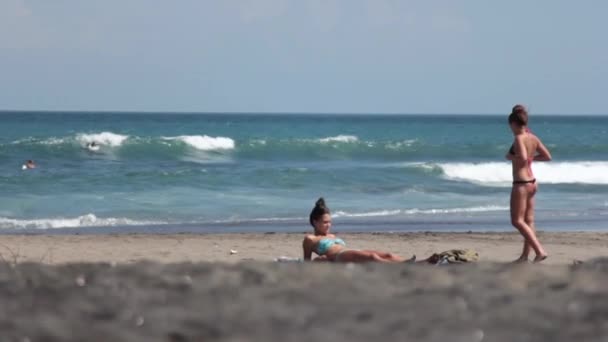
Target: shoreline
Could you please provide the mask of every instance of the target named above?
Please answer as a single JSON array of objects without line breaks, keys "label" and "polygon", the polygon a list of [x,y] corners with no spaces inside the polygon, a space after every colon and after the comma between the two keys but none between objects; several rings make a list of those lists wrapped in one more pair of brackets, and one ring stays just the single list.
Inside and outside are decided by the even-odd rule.
[{"label": "shoreline", "polygon": [[[36,262],[52,264],[91,262],[130,263],[146,260],[162,263],[203,262],[237,263],[243,261],[272,261],[279,257],[302,258],[301,241],[307,232],[295,233],[268,233],[207,233],[149,234],[134,233],[112,234],[67,234],[63,235],[33,234],[0,234],[0,260],[17,263],[24,262]],[[472,249],[478,252],[482,262],[507,262],[515,260],[522,247],[522,237],[516,232],[483,232],[450,233],[440,232],[398,233],[381,232],[371,233],[337,233],[345,240],[348,248],[381,250],[407,257],[415,255],[421,260],[435,253],[451,249]],[[576,260],[587,260],[608,255],[608,232],[541,232],[537,235],[549,253],[549,257],[543,264],[571,264]]]}]

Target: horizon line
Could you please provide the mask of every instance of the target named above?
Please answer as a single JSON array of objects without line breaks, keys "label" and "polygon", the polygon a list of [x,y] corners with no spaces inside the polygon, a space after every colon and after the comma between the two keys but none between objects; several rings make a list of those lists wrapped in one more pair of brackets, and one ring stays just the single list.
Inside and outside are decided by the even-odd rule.
[{"label": "horizon line", "polygon": [[[480,112],[474,113],[455,112],[449,113],[445,113],[425,112],[421,113],[409,112],[410,113],[402,112],[316,112],[278,111],[261,112],[221,111],[165,111],[155,110],[151,111],[125,110],[59,110],[21,109],[0,109],[0,114],[11,112],[18,113],[38,113],[61,114],[76,114],[80,113],[91,114],[151,114],[155,115],[160,114],[177,114],[200,115],[220,114],[233,115],[338,115],[356,115],[401,116],[430,115],[429,116],[465,115],[474,116],[495,116],[510,115],[507,113],[484,113]],[[533,113],[534,116],[606,116],[608,113],[580,113],[576,114],[570,113]]]}]

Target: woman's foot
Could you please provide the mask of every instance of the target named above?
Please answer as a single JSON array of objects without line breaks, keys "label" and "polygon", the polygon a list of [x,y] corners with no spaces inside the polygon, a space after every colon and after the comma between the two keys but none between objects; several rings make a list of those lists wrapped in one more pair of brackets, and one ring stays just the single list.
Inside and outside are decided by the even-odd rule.
[{"label": "woman's foot", "polygon": [[534,258],[533,263],[539,263],[546,259],[547,259],[548,255],[546,254],[540,254],[542,255],[538,255]]},{"label": "woman's foot", "polygon": [[529,261],[527,256],[523,257],[524,256],[520,256],[520,257],[512,262],[513,263],[517,264],[522,263],[528,263]]}]

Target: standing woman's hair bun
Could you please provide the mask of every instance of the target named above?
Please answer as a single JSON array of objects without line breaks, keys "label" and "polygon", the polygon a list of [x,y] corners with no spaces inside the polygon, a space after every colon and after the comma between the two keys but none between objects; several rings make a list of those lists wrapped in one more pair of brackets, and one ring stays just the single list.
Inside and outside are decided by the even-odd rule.
[{"label": "standing woman's hair bun", "polygon": [[515,123],[520,126],[526,126],[528,123],[528,113],[526,107],[520,104],[516,104],[512,109],[512,111],[508,119],[509,123]]},{"label": "standing woman's hair bun", "polygon": [[315,206],[312,210],[310,214],[309,219],[310,224],[314,227],[314,222],[326,214],[330,214],[330,210],[327,207],[323,196],[316,201]]}]

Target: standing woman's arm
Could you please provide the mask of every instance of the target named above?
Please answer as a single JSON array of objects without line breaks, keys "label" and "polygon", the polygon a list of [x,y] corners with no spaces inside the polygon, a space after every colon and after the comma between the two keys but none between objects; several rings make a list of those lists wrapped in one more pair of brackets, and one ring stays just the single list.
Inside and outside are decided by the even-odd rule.
[{"label": "standing woman's arm", "polygon": [[512,161],[513,160],[514,160],[515,155],[514,152],[514,146],[513,144],[507,153],[506,152],[505,159]]},{"label": "standing woman's arm", "polygon": [[515,155],[513,159],[514,160],[527,161],[528,159],[528,155],[527,150],[524,143],[524,139],[523,136],[517,136],[515,139],[514,143],[514,147]]},{"label": "standing woman's arm", "polygon": [[536,156],[534,156],[534,161],[551,161],[552,157],[549,151],[546,147],[541,141],[542,140],[538,139],[538,143],[537,152]]}]

